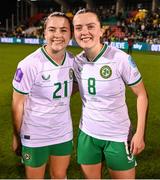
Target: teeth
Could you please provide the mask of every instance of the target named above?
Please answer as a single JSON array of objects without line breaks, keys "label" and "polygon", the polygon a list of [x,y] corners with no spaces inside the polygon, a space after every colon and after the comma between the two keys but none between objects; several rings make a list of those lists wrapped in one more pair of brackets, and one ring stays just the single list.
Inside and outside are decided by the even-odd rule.
[{"label": "teeth", "polygon": [[84,37],[86,38],[81,38],[82,40],[89,39],[91,38],[89,37]]},{"label": "teeth", "polygon": [[60,44],[64,43],[61,41],[54,41],[54,43]]},{"label": "teeth", "polygon": [[88,41],[92,38],[82,38],[81,40],[85,42],[86,41]]},{"label": "teeth", "polygon": [[62,42],[62,40],[54,39],[53,42]]},{"label": "teeth", "polygon": [[90,39],[90,37],[81,37],[82,40],[86,39]]}]

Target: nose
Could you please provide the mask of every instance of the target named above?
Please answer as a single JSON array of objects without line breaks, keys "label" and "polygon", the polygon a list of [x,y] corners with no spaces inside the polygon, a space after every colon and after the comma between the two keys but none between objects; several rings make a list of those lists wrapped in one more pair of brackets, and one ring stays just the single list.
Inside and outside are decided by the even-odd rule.
[{"label": "nose", "polygon": [[83,34],[87,34],[88,33],[88,29],[85,25],[82,29],[81,33]]},{"label": "nose", "polygon": [[61,35],[60,31],[58,30],[57,29],[54,33],[54,37],[60,37]]}]

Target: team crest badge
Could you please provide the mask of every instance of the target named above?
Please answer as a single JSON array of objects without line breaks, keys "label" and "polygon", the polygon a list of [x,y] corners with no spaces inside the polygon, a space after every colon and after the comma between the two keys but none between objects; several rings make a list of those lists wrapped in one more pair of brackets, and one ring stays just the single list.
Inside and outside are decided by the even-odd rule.
[{"label": "team crest badge", "polygon": [[100,70],[100,74],[104,79],[108,79],[112,74],[112,69],[107,65],[103,66]]},{"label": "team crest badge", "polygon": [[69,70],[69,78],[72,79],[73,79],[73,69],[71,67]]},{"label": "team crest badge", "polygon": [[48,75],[42,75],[42,79],[45,80],[49,80],[50,78],[50,74]]},{"label": "team crest badge", "polygon": [[30,154],[26,153],[23,155],[23,158],[26,160],[32,159],[31,158]]}]

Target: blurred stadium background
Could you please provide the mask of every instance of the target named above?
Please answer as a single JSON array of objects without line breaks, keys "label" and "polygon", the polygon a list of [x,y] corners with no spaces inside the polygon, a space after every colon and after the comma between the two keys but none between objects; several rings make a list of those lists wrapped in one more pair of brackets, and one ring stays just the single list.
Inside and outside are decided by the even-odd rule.
[{"label": "blurred stadium background", "polygon": [[[3,8],[3,5],[1,5],[2,12],[8,12],[7,17],[2,16],[0,26],[0,37],[34,38],[43,38],[43,22],[45,17],[50,13],[54,11],[62,11],[66,13],[71,19],[77,10],[86,7],[95,10],[99,15],[101,19],[105,31],[103,39],[110,42],[121,41],[125,41],[127,42],[130,37],[134,42],[144,42],[148,44],[160,44],[160,0],[97,0],[13,0],[12,2],[8,2],[7,8]],[[11,8],[9,12],[8,10],[9,6]],[[158,47],[156,48],[160,51]]]},{"label": "blurred stadium background", "polygon": [[[0,179],[21,179],[25,178],[24,171],[24,167],[21,163],[21,159],[13,154],[11,150],[12,132],[11,110],[12,88],[12,81],[15,71],[18,62],[27,55],[32,52],[44,43],[43,38],[43,21],[46,16],[53,11],[64,11],[71,19],[77,10],[85,7],[95,9],[101,18],[102,23],[105,30],[104,38],[104,42],[109,43],[127,51],[128,45],[128,39],[132,39],[134,44],[133,48],[134,50],[132,54],[142,74],[145,85],[148,92],[150,102],[146,132],[146,148],[142,154],[137,157],[138,166],[137,167],[137,179],[160,179],[160,145],[159,141],[160,133],[159,129],[160,125],[159,106],[160,108],[160,97],[159,93],[160,85],[160,76],[158,75],[160,71],[160,43],[160,0],[33,0],[12,0],[10,2],[11,8],[7,3],[7,7],[3,7],[3,4],[0,4],[4,14],[0,16],[0,85],[0,168]],[[68,179],[79,179],[83,178],[79,165],[76,162],[76,146],[79,122],[81,110],[81,101],[78,93],[71,98],[71,107],[74,129],[74,149],[68,173]],[[129,108],[129,112],[134,128],[136,127],[136,103],[134,95],[127,88],[127,101]],[[81,51],[72,41],[68,49],[75,55]],[[106,169],[103,173],[103,178],[110,178]],[[48,171],[45,178],[49,178]]]}]

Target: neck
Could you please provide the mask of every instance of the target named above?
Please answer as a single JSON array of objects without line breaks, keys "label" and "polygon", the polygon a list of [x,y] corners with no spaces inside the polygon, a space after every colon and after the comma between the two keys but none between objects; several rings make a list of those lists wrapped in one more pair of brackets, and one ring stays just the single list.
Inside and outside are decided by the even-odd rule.
[{"label": "neck", "polygon": [[58,64],[59,65],[61,65],[64,59],[65,55],[65,51],[64,50],[62,51],[54,51],[46,46],[45,45],[45,49],[47,53],[52,59],[52,60]]},{"label": "neck", "polygon": [[64,51],[63,53],[58,52],[56,53],[51,53],[51,55],[49,54],[51,57],[57,64],[61,65],[64,59],[65,55]]},{"label": "neck", "polygon": [[101,44],[97,47],[95,47],[88,49],[86,49],[84,50],[89,61],[93,61],[97,56],[100,52],[103,47],[103,44]]}]

